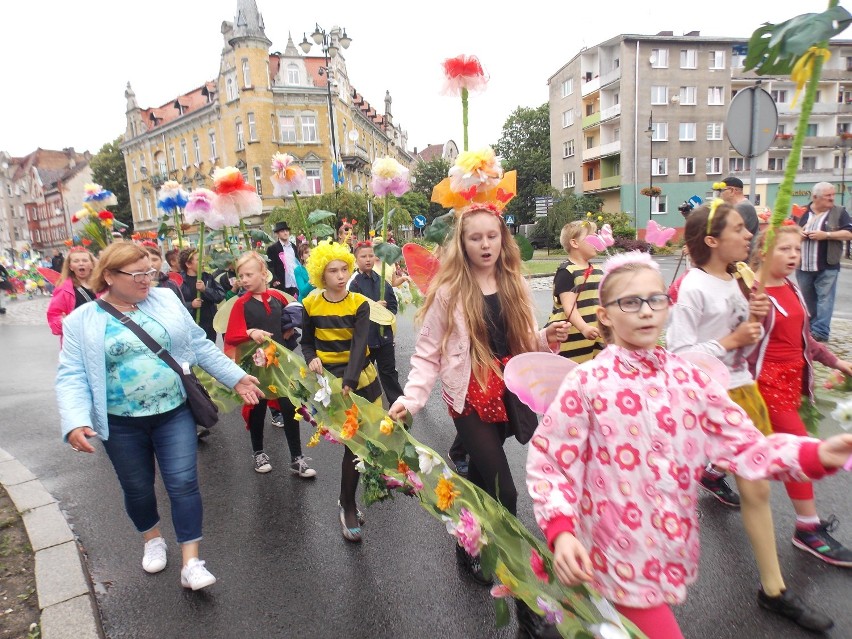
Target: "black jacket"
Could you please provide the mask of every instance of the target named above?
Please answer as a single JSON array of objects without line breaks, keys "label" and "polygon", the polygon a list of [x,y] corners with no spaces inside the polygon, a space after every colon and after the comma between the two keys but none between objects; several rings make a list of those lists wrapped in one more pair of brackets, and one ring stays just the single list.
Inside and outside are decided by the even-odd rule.
[{"label": "black jacket", "polygon": [[[373,270],[369,276],[358,271],[349,286],[350,291],[360,293],[375,301],[379,300],[379,288],[381,277],[377,271]],[[371,321],[368,342],[368,347],[374,348],[393,343],[394,335],[390,327],[385,327],[383,336],[378,324]],[[393,289],[387,281],[385,281],[385,300],[387,304],[387,309],[395,315],[398,310],[398,304]]]}]

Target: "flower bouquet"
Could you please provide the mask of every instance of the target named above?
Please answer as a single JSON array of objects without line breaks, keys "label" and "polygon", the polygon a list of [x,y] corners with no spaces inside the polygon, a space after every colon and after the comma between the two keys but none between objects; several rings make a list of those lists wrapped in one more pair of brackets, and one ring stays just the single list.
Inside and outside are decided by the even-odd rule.
[{"label": "flower bouquet", "polygon": [[113,193],[105,189],[100,184],[90,183],[84,186],[85,194],[83,200],[83,208],[71,216],[72,225],[76,225],[77,237],[91,241],[93,252],[98,252],[112,242],[114,228],[117,224],[114,215],[107,208],[97,209],[118,203]]}]

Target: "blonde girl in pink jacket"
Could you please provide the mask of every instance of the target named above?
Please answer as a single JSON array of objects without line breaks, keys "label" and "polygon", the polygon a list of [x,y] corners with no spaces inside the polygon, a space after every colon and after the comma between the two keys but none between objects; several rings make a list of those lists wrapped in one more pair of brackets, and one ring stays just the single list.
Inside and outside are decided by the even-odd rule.
[{"label": "blonde girl in pink jacket", "polygon": [[[549,349],[548,342],[556,346],[567,337],[566,322],[558,322],[540,331],[537,326],[530,291],[520,273],[520,251],[498,210],[490,204],[473,204],[459,212],[454,230],[442,253],[440,266],[419,315],[422,325],[411,362],[411,371],[402,396],[391,407],[389,414],[396,419],[416,413],[425,405],[438,379],[442,382],[442,394],[462,442],[470,457],[469,480],[500,501],[512,514],[516,512],[517,493],[503,447],[504,440],[519,433],[518,424],[509,418],[504,398],[508,392],[502,378],[502,368],[510,357],[524,352]],[[490,583],[490,576],[483,574],[478,560],[457,547],[459,560],[479,583]],[[533,627],[540,622],[530,610],[519,605],[519,623]]]},{"label": "blonde girl in pink jacket", "polygon": [[670,299],[656,263],[645,253],[613,257],[603,267],[597,320],[609,345],[599,356],[569,372],[531,441],[527,464],[527,487],[533,499],[536,519],[553,549],[555,575],[568,586],[588,581],[651,639],[683,639],[669,605],[684,602],[687,588],[697,577],[699,557],[696,478],[708,457],[718,466],[749,479],[819,479],[830,469],[842,467],[852,452],[852,434],[840,435],[826,441],[780,434],[764,437],[722,386],[686,360],[656,345],[669,315]]}]

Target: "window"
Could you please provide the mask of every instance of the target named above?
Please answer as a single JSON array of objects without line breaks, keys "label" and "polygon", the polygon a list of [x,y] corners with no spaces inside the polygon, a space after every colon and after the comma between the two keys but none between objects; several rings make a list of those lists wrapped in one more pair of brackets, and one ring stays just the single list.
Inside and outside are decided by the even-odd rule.
[{"label": "window", "polygon": [[787,133],[787,125],[785,124],[778,124],[777,128],[776,135],[786,135]]},{"label": "window", "polygon": [[158,152],[155,157],[155,161],[157,165],[158,172],[161,177],[166,178],[168,171],[164,152]]},{"label": "window", "polygon": [[254,113],[250,112],[247,115],[248,129],[249,141],[258,141],[256,126],[255,117]]},{"label": "window", "polygon": [[302,142],[317,142],[318,140],[316,124],[316,117],[312,115],[304,115],[301,117],[302,133]]},{"label": "window", "polygon": [[679,141],[696,141],[696,123],[680,123],[679,128]]},{"label": "window", "polygon": [[651,169],[651,174],[654,176],[663,176],[668,175],[667,166],[667,158],[652,158]]},{"label": "window", "polygon": [[296,135],[295,118],[292,116],[279,116],[280,140],[282,142],[296,142]]},{"label": "window", "polygon": [[666,86],[653,85],[651,88],[651,105],[664,105],[668,103],[668,87]]},{"label": "window", "polygon": [[573,172],[568,172],[563,174],[563,189],[572,188],[576,186],[575,172],[571,171]]},{"label": "window", "polygon": [[586,149],[591,149],[595,147],[596,145],[596,138],[593,136],[587,136],[586,139]]},{"label": "window", "polygon": [[[147,170],[144,156],[140,157],[140,172],[144,175],[142,176],[146,175]],[[9,185],[9,194],[11,197],[11,188]]]},{"label": "window", "polygon": [[177,168],[176,157],[175,152],[175,148],[173,145],[169,147],[169,156],[171,169],[173,170]]},{"label": "window", "polygon": [[136,203],[136,219],[141,221],[142,217],[142,202],[141,198],[137,196],[135,201]]},{"label": "window", "polygon": [[261,168],[257,166],[253,167],[253,172],[255,187],[256,191],[258,195],[263,195],[262,188],[262,183]]},{"label": "window", "polygon": [[667,212],[667,196],[663,195],[659,196],[655,196],[651,198],[651,214],[663,214]]},{"label": "window", "polygon": [[729,160],[729,172],[734,172],[750,170],[751,166],[751,160],[741,157],[730,157]]},{"label": "window", "polygon": [[575,154],[575,147],[574,140],[571,140],[563,142],[563,158],[573,157]]},{"label": "window", "polygon": [[693,69],[697,68],[697,51],[693,49],[688,50],[680,50],[680,67],[683,69]]},{"label": "window", "polygon": [[684,87],[680,87],[679,97],[679,101],[681,105],[697,105],[697,87],[693,86],[686,86]]},{"label": "window", "polygon": [[802,162],[801,169],[804,171],[815,171],[817,168],[817,158],[814,156],[802,156]]},{"label": "window", "polygon": [[813,137],[818,135],[818,124],[814,123],[808,123],[806,130],[806,136]]},{"label": "window", "polygon": [[695,157],[680,157],[679,160],[679,175],[695,175]]},{"label": "window", "polygon": [[706,159],[706,172],[708,175],[713,174],[721,174],[722,170],[722,157],[710,157]]},{"label": "window", "polygon": [[181,148],[182,166],[185,169],[189,164],[188,148],[186,142],[183,138],[180,143]]},{"label": "window", "polygon": [[775,89],[770,91],[770,95],[776,103],[784,103],[788,102],[788,94],[787,90],[779,90]]},{"label": "window", "polygon": [[573,109],[569,109],[562,113],[562,127],[564,128],[570,126],[574,124],[574,113]]},{"label": "window", "polygon": [[292,63],[287,66],[287,85],[300,85],[300,75],[298,66]]},{"label": "window", "polygon": [[723,140],[723,124],[720,122],[716,122],[712,123],[707,123],[707,140]]},{"label": "window", "polygon": [[209,136],[209,140],[211,152],[211,162],[216,160],[218,156],[217,152],[216,143],[216,137],[214,132],[210,131],[208,134]]},{"label": "window", "polygon": [[249,63],[248,59],[242,59],[242,65],[243,87],[248,88],[252,86],[251,79]]},{"label": "window", "polygon": [[722,50],[709,51],[709,69],[716,69],[716,70],[725,68],[725,52],[726,51]]},{"label": "window", "polygon": [[652,122],[652,141],[668,141],[668,126],[667,122]]},{"label": "window", "polygon": [[590,116],[594,114],[595,113],[594,108],[594,103],[589,103],[585,105],[585,116]]},{"label": "window", "polygon": [[236,89],[233,78],[229,77],[226,80],[226,93],[227,101],[231,101],[237,98],[237,94]]},{"label": "window", "polygon": [[652,68],[668,68],[668,49],[652,49],[651,55],[650,59]]},{"label": "window", "polygon": [[720,86],[715,86],[711,87],[708,87],[708,105],[724,105],[724,88]]},{"label": "window", "polygon": [[268,59],[265,63],[265,69],[266,87],[267,89],[271,89],[271,82],[269,64]]},{"label": "window", "polygon": [[236,126],[236,134],[237,150],[240,150],[244,148],[244,131],[242,122],[238,119],[235,124]]},{"label": "window", "polygon": [[[768,167],[767,167],[769,171],[784,171],[784,158],[778,157],[769,157],[768,160]],[[836,160],[840,160],[837,157]]]},{"label": "window", "polygon": [[308,194],[316,195],[322,192],[320,169],[314,168],[307,168],[305,170],[308,186]]},{"label": "window", "polygon": [[200,142],[198,136],[194,134],[193,139],[194,163],[197,165],[201,163],[201,157]]},{"label": "window", "polygon": [[131,162],[133,181],[137,181],[138,177],[136,161],[132,160]]},{"label": "window", "polygon": [[592,167],[587,168],[586,181],[591,181],[595,180],[595,170],[594,166],[590,166]]},{"label": "window", "polygon": [[562,82],[562,96],[563,98],[573,94],[573,78],[568,78]]},{"label": "window", "polygon": [[146,206],[146,215],[145,219],[149,219],[148,220],[152,219],[152,211],[150,198],[146,198],[145,202]]}]

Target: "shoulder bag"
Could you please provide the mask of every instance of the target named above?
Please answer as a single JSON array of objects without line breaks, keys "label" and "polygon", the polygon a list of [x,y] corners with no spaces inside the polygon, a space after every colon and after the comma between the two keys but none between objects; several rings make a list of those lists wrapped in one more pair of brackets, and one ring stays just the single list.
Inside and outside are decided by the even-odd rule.
[{"label": "shoulder bag", "polygon": [[205,388],[191,370],[188,364],[180,365],[165,348],[164,348],[128,316],[120,312],[113,306],[100,299],[96,301],[102,309],[117,319],[132,332],[152,351],[173,370],[177,373],[183,384],[187,397],[187,403],[198,425],[209,428],[215,425],[219,421],[218,408]]}]

